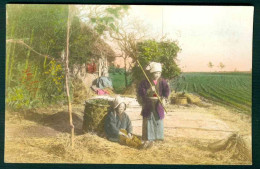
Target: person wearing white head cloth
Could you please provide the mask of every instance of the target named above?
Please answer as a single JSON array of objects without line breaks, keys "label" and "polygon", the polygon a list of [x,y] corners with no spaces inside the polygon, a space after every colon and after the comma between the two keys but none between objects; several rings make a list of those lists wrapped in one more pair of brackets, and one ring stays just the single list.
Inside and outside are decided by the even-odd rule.
[{"label": "person wearing white head cloth", "polygon": [[142,141],[132,134],[132,125],[129,117],[125,112],[126,108],[126,104],[120,96],[118,96],[114,99],[113,106],[114,111],[109,112],[106,119],[105,124],[105,132],[108,139],[109,140],[114,142],[118,142],[121,144],[127,145],[131,147],[138,148],[142,148]]},{"label": "person wearing white head cloth", "polygon": [[142,139],[146,141],[147,144],[150,144],[147,146],[151,146],[153,141],[158,140],[163,140],[164,138],[164,134],[163,130],[164,130],[163,124],[164,114],[164,110],[163,106],[159,101],[156,94],[157,93],[161,99],[163,104],[165,104],[165,99],[169,97],[170,91],[169,86],[166,80],[162,78],[161,79],[162,65],[159,63],[155,62],[151,62],[146,68],[150,73],[149,77],[150,81],[153,85],[151,86],[147,79],[143,80],[139,85],[137,95],[138,93],[138,98],[140,98],[140,102],[142,106],[142,110],[141,115],[143,116],[142,135]]}]

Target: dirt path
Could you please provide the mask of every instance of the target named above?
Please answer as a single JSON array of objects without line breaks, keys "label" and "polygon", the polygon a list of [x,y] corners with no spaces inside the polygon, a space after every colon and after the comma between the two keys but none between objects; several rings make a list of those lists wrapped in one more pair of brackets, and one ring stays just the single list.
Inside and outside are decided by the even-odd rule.
[{"label": "dirt path", "polygon": [[[166,114],[164,121],[165,132],[165,136],[176,137],[192,138],[199,139],[223,139],[232,133],[237,132],[243,135],[251,135],[251,121],[250,116],[232,111],[220,106],[214,105],[208,103],[208,107],[199,107],[195,105],[180,106],[176,105],[167,105],[168,114]],[[128,107],[126,112],[129,116],[132,121],[132,124],[134,129],[134,133],[141,136],[142,116],[140,115],[141,109],[137,102],[134,98],[127,98],[126,100],[129,102]]]},{"label": "dirt path", "polygon": [[[194,105],[182,106],[171,105],[167,107],[168,113],[164,120],[164,126],[165,138],[164,142],[156,142],[152,148],[147,150],[138,150],[114,143],[90,133],[84,134],[80,133],[80,129],[82,124],[83,109],[84,105],[73,106],[74,119],[78,130],[75,142],[75,149],[72,150],[70,146],[69,129],[67,125],[67,116],[66,107],[61,107],[42,109],[38,109],[34,112],[27,113],[27,115],[22,117],[7,114],[6,124],[5,157],[5,162],[48,163],[108,163],[159,164],[251,164],[251,161],[242,161],[238,159],[232,159],[226,151],[216,152],[209,151],[205,148],[210,143],[227,138],[232,133],[236,132],[243,136],[250,146],[251,144],[251,116],[238,113],[232,110],[216,105],[208,104],[208,107],[199,107]],[[128,104],[127,113],[132,121],[133,129],[135,134],[141,135],[142,118],[140,115],[141,108],[134,98],[124,98]]]}]

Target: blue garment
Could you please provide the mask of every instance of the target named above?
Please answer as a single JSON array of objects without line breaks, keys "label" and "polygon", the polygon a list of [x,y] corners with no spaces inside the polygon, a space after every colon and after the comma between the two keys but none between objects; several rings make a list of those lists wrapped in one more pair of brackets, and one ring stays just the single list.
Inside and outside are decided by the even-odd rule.
[{"label": "blue garment", "polygon": [[119,131],[120,129],[124,129],[128,132],[126,133],[132,133],[132,125],[129,116],[125,113],[123,111],[122,118],[121,120],[117,114],[116,116],[114,112],[109,112],[111,113],[108,113],[105,123],[105,132],[107,136],[107,138],[111,141],[119,142]]},{"label": "blue garment", "polygon": [[160,119],[159,115],[156,110],[156,104],[153,100],[151,105],[152,111],[149,117],[143,117],[142,134],[142,139],[144,140],[148,140],[152,141],[157,140],[163,140],[164,138],[164,128],[163,119]]},{"label": "blue garment", "polygon": [[[142,136],[143,140],[151,140],[149,141],[158,140],[163,140],[164,138],[164,127],[163,122],[164,114],[164,110],[161,103],[156,99],[151,99],[150,93],[153,97],[154,92],[152,92],[152,90],[148,81],[147,80],[142,83],[141,82],[138,92],[140,97],[141,95],[143,104],[142,113],[143,119],[142,132]],[[155,86],[155,88],[157,92],[160,96],[168,97],[170,92],[169,87],[165,79],[160,78]]]},{"label": "blue garment", "polygon": [[113,84],[112,86],[112,82],[111,78],[103,76],[102,76],[98,78],[96,82],[96,86],[101,89],[109,87],[112,88]]}]

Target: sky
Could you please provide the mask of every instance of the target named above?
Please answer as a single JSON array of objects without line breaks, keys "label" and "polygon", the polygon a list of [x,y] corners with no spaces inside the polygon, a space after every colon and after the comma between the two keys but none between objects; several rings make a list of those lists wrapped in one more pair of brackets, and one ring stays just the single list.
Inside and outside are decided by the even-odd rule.
[{"label": "sky", "polygon": [[[253,7],[237,6],[160,6],[136,5],[130,7],[129,16],[139,17],[137,18],[144,21],[142,23],[149,25],[149,30],[146,30],[159,37],[164,35],[173,40],[177,40],[182,50],[178,55],[178,61],[177,61],[183,72],[197,72],[220,71],[219,64],[221,61],[225,66],[221,71],[250,71],[252,67],[252,46],[253,24]],[[208,67],[208,62],[212,62],[214,66],[212,69]]]}]

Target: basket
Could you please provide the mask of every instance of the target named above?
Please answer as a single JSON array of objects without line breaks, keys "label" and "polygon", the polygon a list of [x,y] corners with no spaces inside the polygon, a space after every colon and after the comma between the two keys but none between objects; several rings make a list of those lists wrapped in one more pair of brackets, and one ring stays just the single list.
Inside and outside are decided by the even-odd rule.
[{"label": "basket", "polygon": [[100,99],[94,99],[85,102],[85,107],[83,120],[83,124],[82,129],[84,133],[87,132],[95,132],[98,134],[104,134],[104,127],[105,119],[107,114],[111,109],[111,102],[107,101],[108,104],[98,104],[94,102],[97,100],[102,100]]},{"label": "basket", "polygon": [[188,104],[187,99],[187,97],[183,96],[179,96],[177,97],[171,97],[171,103],[174,104],[183,105]]}]

